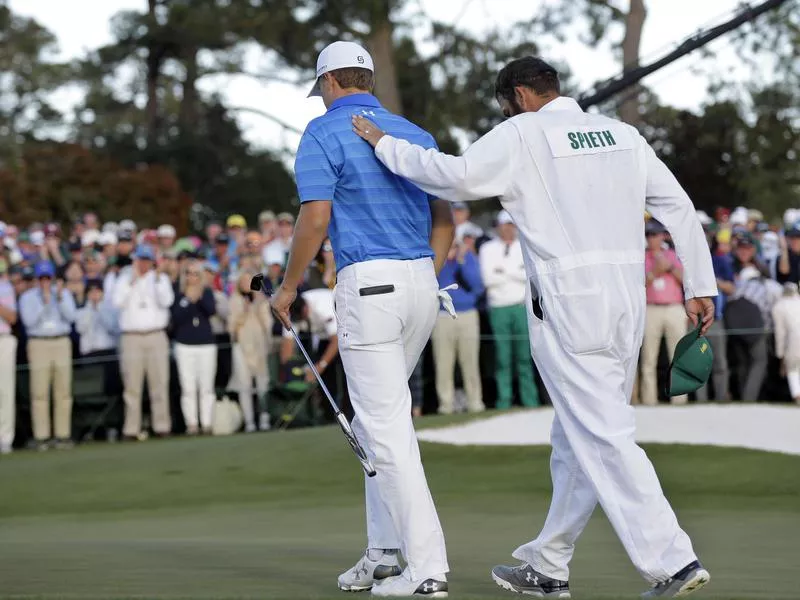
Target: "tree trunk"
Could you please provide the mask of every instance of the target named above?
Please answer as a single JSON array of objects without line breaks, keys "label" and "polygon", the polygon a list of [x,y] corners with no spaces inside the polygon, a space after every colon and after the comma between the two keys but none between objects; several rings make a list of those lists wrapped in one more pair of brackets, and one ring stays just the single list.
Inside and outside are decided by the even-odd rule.
[{"label": "tree trunk", "polygon": [[[646,8],[643,0],[630,0],[630,5],[625,22],[625,34],[622,42],[623,64],[623,70],[628,71],[639,66],[639,58],[641,37],[646,16]],[[634,126],[638,125],[641,121],[639,96],[640,86],[636,85],[630,91],[626,92],[625,100],[620,107],[620,116],[623,121]]]},{"label": "tree trunk", "polygon": [[393,26],[390,20],[387,7],[387,11],[381,13],[373,24],[370,36],[367,42],[368,48],[373,59],[375,70],[375,94],[386,109],[397,114],[402,114],[402,107],[395,68],[393,40]]},{"label": "tree trunk", "polygon": [[198,77],[197,48],[187,48],[185,51],[184,65],[186,70],[185,78],[182,85],[182,89],[183,93],[179,113],[179,122],[182,135],[191,131],[196,121],[197,110],[197,95],[196,82]]},{"label": "tree trunk", "polygon": [[147,147],[151,149],[156,146],[158,135],[158,81],[161,63],[160,51],[155,40],[155,32],[158,27],[156,12],[157,0],[148,0],[148,36],[149,40],[148,55],[146,62],[147,71],[146,75],[147,85],[147,100],[145,112],[146,122]]}]

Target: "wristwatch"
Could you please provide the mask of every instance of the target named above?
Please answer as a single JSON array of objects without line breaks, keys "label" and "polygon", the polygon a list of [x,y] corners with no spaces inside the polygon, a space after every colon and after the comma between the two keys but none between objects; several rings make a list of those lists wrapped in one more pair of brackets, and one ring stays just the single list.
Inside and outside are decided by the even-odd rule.
[{"label": "wristwatch", "polygon": [[321,369],[321,370],[325,370],[327,368],[328,364],[328,362],[323,359],[321,359],[318,363]]}]

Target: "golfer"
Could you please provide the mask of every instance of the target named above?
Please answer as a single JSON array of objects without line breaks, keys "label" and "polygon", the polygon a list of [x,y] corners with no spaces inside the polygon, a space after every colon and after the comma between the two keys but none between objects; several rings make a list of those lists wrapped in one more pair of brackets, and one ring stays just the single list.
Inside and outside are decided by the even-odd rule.
[{"label": "golfer", "polygon": [[[317,60],[317,81],[310,95],[321,95],[328,112],[309,123],[300,142],[294,167],[301,204],[284,279],[272,301],[273,309],[288,328],[290,308],[307,267],[329,235],[338,274],[334,295],[338,343],[354,414],[352,427],[372,461],[378,474],[366,480],[367,551],[354,567],[338,577],[339,588],[348,591],[370,590],[377,596],[409,596],[416,593],[434,598],[446,597],[448,565],[442,528],[425,477],[412,420],[409,378],[433,330],[445,292],[439,292],[437,278],[453,240],[454,229],[448,201],[436,199],[381,166],[370,148],[352,132],[351,117],[356,114],[368,116],[398,137],[427,148],[436,146],[430,134],[384,109],[371,92],[373,88],[373,60],[359,44],[337,41],[324,49]],[[400,572],[399,551],[408,565]]]},{"label": "golfer", "polygon": [[523,564],[514,567],[498,566],[492,570],[493,579],[504,589],[547,597],[568,598],[569,562],[577,540],[599,501],[638,572],[654,586],[643,597],[673,597],[699,588],[710,579],[663,493],[650,460],[635,442],[635,415],[629,403],[643,337],[645,313],[644,214],[646,209],[671,231],[685,272],[683,281],[687,314],[696,325],[699,314],[704,333],[713,322],[716,285],[710,253],[692,203],[678,182],[634,128],[607,117],[585,114],[574,99],[560,96],[557,71],[539,58],[529,57],[510,62],[496,77],[496,97],[507,120],[473,144],[461,157],[449,156],[384,133],[367,119],[354,117],[354,130],[376,148],[376,155],[387,168],[437,197],[468,201],[497,196],[518,227],[529,282],[526,301],[532,353],[556,411],[551,435],[553,494],[550,510],[540,535],[512,552]]}]

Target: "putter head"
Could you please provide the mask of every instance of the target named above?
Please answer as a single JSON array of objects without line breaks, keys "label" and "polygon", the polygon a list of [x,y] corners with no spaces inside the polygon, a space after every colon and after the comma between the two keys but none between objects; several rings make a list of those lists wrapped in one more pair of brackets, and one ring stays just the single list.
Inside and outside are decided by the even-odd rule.
[{"label": "putter head", "polygon": [[264,274],[260,273],[254,276],[251,280],[250,285],[250,290],[254,292],[258,292],[262,291],[264,279]]}]

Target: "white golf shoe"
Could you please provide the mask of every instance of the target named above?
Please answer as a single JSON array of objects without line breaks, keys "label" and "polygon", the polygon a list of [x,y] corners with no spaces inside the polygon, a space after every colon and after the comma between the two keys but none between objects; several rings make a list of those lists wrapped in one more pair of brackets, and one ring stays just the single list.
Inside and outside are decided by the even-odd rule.
[{"label": "white golf shoe", "polygon": [[338,586],[340,590],[355,592],[371,590],[374,583],[383,579],[401,574],[397,550],[367,549],[367,550],[355,566],[338,576]]},{"label": "white golf shoe", "polygon": [[407,568],[402,574],[377,581],[371,592],[372,596],[379,597],[409,597],[448,598],[448,584],[446,578],[443,574],[418,580],[411,580]]}]

